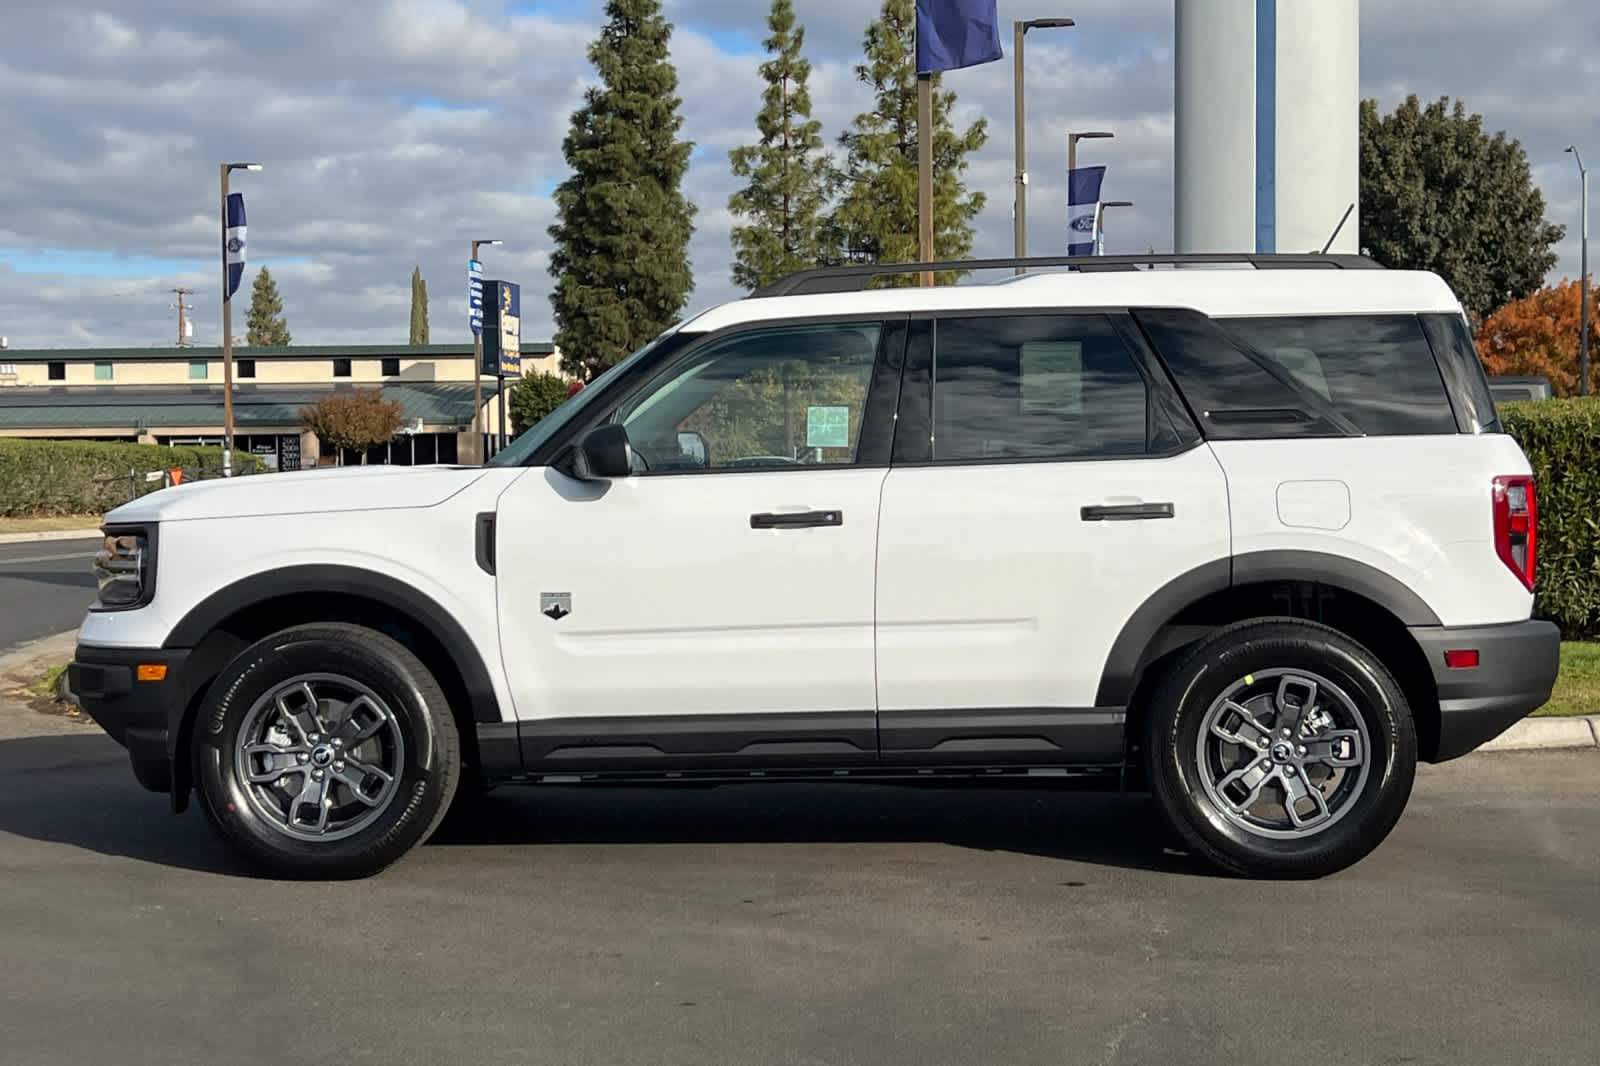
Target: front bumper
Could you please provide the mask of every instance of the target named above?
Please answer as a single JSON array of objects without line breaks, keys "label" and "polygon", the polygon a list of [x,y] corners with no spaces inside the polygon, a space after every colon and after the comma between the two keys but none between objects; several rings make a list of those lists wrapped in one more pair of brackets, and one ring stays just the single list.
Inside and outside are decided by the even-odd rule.
[{"label": "front bumper", "polygon": [[[1432,671],[1439,699],[1439,734],[1433,750],[1421,753],[1428,761],[1441,762],[1464,755],[1504,732],[1513,724],[1548,701],[1559,670],[1560,634],[1553,622],[1533,621],[1474,627],[1419,626],[1410,628]],[[1452,669],[1445,664],[1446,651],[1471,649],[1479,652],[1479,666],[1468,669]]]},{"label": "front bumper", "polygon": [[[190,651],[183,649],[130,649],[79,645],[69,669],[69,686],[85,711],[115,740],[128,750],[135,776],[145,787],[162,793],[172,790],[172,755],[177,731],[190,697],[184,669]],[[138,681],[137,668],[142,665],[166,667],[163,680]]]}]

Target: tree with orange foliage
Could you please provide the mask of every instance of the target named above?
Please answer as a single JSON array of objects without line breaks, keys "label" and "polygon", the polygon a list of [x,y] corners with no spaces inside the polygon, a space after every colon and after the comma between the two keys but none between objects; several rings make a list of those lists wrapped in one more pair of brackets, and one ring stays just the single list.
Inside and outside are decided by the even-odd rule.
[{"label": "tree with orange foliage", "polygon": [[[1561,283],[1500,307],[1485,321],[1476,341],[1480,357],[1490,375],[1544,376],[1549,379],[1555,396],[1569,396],[1578,394],[1578,357],[1580,326],[1580,287],[1577,281],[1564,279]],[[1591,357],[1589,393],[1596,394],[1600,368]],[[1595,324],[1591,321],[1590,350],[1593,354],[1597,349]]]}]

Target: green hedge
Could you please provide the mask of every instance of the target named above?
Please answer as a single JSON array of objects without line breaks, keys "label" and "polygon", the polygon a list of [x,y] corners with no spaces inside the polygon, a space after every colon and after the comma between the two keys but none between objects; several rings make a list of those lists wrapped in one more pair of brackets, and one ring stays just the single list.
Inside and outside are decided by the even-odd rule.
[{"label": "green hedge", "polygon": [[1557,622],[1570,639],[1600,639],[1600,398],[1591,397],[1505,404],[1500,407],[1502,421],[1530,459],[1537,478],[1539,520],[1538,565],[1536,614]]},{"label": "green hedge", "polygon": [[[0,438],[0,516],[37,516],[103,513],[129,500],[131,492],[141,494],[161,488],[161,482],[147,483],[141,480],[144,472],[183,467],[187,478],[198,479],[220,476],[222,452],[218,447],[171,447],[118,442],[56,441]],[[254,456],[235,452],[235,463],[240,473],[256,473],[265,468]],[[130,469],[142,477],[131,486],[129,476]]]}]

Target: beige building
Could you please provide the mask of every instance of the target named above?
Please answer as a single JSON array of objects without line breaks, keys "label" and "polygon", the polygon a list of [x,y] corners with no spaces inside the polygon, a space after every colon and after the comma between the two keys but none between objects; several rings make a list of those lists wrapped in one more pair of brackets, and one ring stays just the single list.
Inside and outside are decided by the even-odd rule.
[{"label": "beige building", "polygon": [[[276,466],[307,466],[330,461],[301,423],[300,409],[331,392],[374,387],[402,405],[406,427],[396,440],[367,454],[367,462],[465,462],[473,458],[473,347],[466,343],[419,346],[392,345],[236,347],[234,354],[235,431],[238,445]],[[156,443],[220,443],[223,431],[223,369],[220,348],[121,348],[0,351],[0,435],[51,438],[120,439]],[[523,372],[559,373],[559,354],[551,344],[524,344]],[[491,439],[500,422],[496,378],[483,378],[480,425]]]}]

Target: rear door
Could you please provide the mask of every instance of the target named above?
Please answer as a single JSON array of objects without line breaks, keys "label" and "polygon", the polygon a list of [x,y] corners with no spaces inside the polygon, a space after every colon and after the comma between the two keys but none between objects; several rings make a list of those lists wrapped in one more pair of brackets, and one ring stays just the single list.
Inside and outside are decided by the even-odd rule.
[{"label": "rear door", "polygon": [[885,762],[1113,764],[1122,758],[1125,693],[1101,686],[1116,639],[1132,615],[1171,581],[1199,570],[1218,588],[1226,584],[1230,521],[1223,473],[1137,334],[1121,314],[1012,313],[945,317],[914,323],[898,417],[894,463],[884,487],[879,530],[877,585],[877,661],[880,743]]}]

